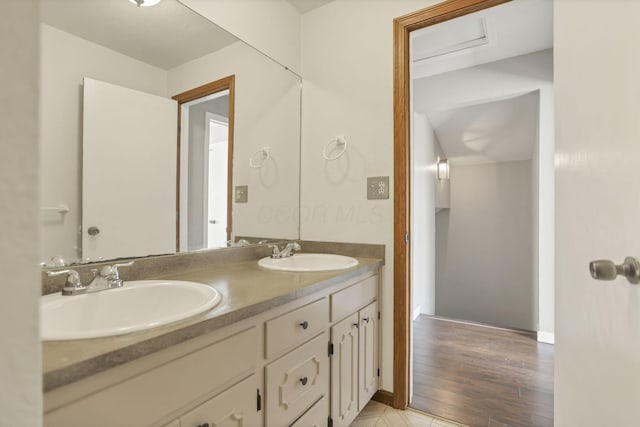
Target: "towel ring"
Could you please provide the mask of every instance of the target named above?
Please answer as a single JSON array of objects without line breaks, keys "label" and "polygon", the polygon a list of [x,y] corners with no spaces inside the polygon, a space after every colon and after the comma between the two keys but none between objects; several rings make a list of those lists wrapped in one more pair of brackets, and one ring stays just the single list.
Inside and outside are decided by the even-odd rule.
[{"label": "towel ring", "polygon": [[257,150],[251,155],[249,159],[249,163],[251,168],[261,168],[270,158],[270,147],[265,146]]},{"label": "towel ring", "polygon": [[[324,159],[331,161],[335,160],[342,156],[346,152],[347,148],[347,143],[346,139],[342,136],[337,137],[332,139],[324,146],[322,154]],[[329,156],[329,153],[333,150],[339,147],[343,148],[336,154],[332,156]],[[333,147],[330,149],[328,148]]]},{"label": "towel ring", "polygon": [[47,212],[56,212],[60,214],[65,214],[69,212],[70,211],[69,207],[66,203],[62,203],[57,206],[53,207],[42,207],[41,206],[40,211]]}]

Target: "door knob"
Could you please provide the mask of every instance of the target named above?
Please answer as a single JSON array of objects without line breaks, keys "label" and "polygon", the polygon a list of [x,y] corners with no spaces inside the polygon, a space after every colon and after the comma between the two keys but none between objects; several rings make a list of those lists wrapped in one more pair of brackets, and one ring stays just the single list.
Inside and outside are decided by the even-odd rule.
[{"label": "door knob", "polygon": [[626,257],[622,264],[616,265],[613,261],[607,260],[598,260],[590,262],[589,268],[592,278],[600,280],[614,280],[619,275],[625,276],[630,283],[635,284],[640,283],[640,263],[635,257]]},{"label": "door knob", "polygon": [[94,236],[99,234],[100,232],[99,228],[95,226],[90,226],[87,231],[89,235]]}]

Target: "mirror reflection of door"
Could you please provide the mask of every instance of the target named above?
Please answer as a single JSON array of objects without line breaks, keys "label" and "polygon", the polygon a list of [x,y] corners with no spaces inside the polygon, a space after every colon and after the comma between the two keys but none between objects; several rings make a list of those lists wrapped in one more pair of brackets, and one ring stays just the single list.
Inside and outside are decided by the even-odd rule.
[{"label": "mirror reflection of door", "polygon": [[[227,189],[228,179],[228,135],[229,131],[228,118],[208,112],[206,116],[208,149],[207,154],[208,159],[207,182],[208,189],[205,193],[209,201],[205,204],[207,211],[205,218],[209,218],[205,228],[207,229],[205,247],[210,248],[225,246],[227,240],[227,205],[228,193]],[[228,94],[223,98],[228,99]]]},{"label": "mirror reflection of door", "polygon": [[179,151],[178,172],[179,190],[177,200],[177,231],[176,242],[178,251],[186,251],[203,248],[224,247],[231,238],[232,227],[231,220],[231,203],[233,136],[234,76],[226,78],[188,91],[173,97],[179,104]]},{"label": "mirror reflection of door", "polygon": [[177,103],[167,98],[84,77],[83,83],[82,194],[82,257],[86,259],[109,259],[172,253],[175,230],[173,207],[176,184],[174,179],[176,167],[175,132]]}]

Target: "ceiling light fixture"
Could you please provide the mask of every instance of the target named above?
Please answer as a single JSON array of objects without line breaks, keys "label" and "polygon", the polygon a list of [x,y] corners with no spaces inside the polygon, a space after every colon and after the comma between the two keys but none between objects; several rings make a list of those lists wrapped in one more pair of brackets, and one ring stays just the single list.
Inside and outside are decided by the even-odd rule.
[{"label": "ceiling light fixture", "polygon": [[449,180],[450,176],[450,171],[448,159],[438,157],[437,160],[437,176],[438,180]]},{"label": "ceiling light fixture", "polygon": [[149,7],[157,5],[162,0],[128,0],[132,3],[135,4],[139,7]]}]

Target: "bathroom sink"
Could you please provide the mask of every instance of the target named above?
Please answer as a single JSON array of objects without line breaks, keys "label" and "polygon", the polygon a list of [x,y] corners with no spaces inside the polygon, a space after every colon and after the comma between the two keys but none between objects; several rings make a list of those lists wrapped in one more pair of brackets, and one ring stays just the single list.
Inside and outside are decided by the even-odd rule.
[{"label": "bathroom sink", "polygon": [[200,283],[168,280],[141,280],[124,282],[124,287],[74,296],[63,296],[59,293],[48,295],[41,297],[41,337],[43,341],[93,338],[125,334],[130,332],[139,331],[182,320],[209,310],[219,303],[220,295],[214,288]]},{"label": "bathroom sink", "polygon": [[259,260],[258,265],[264,268],[272,270],[300,272],[311,272],[337,270],[347,269],[358,265],[358,261],[351,257],[332,254],[299,253],[292,256],[283,258],[273,258],[267,257]]}]

